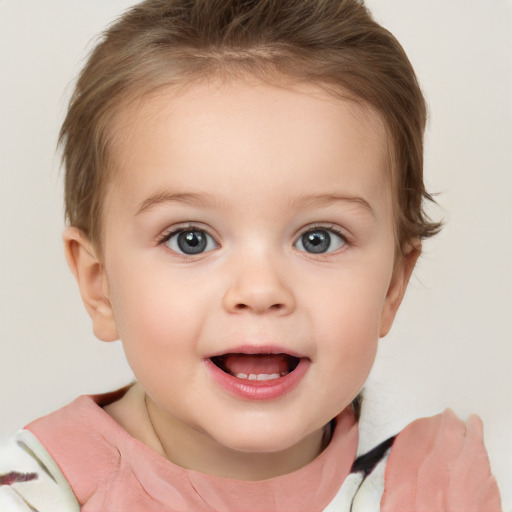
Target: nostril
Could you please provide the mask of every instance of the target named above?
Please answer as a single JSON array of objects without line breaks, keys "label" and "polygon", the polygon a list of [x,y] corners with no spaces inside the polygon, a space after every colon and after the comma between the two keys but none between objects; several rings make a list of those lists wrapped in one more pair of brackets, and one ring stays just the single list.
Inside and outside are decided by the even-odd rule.
[{"label": "nostril", "polygon": [[[267,309],[276,311],[281,309],[284,308],[284,304],[278,303],[274,304],[273,304]],[[236,304],[235,309],[239,311],[249,309],[251,308],[248,305],[243,303],[238,303],[240,304]]]}]

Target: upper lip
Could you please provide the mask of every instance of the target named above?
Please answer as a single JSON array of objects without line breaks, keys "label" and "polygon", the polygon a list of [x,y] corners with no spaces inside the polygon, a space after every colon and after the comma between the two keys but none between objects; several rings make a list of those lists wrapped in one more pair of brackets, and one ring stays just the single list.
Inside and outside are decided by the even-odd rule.
[{"label": "upper lip", "polygon": [[244,344],[242,345],[232,347],[209,354],[206,358],[209,358],[223,356],[229,354],[238,354],[257,355],[284,354],[292,356],[300,359],[307,358],[307,356],[287,347],[275,345]]}]

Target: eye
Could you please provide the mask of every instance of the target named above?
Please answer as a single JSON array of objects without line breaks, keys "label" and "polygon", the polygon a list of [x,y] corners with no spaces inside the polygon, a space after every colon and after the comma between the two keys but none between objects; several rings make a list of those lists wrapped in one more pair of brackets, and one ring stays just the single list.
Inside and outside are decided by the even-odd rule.
[{"label": "eye", "polygon": [[304,232],[294,244],[294,248],[298,250],[314,254],[321,254],[335,251],[347,244],[346,239],[338,232],[332,229],[319,228],[315,228]]},{"label": "eye", "polygon": [[187,255],[195,255],[213,250],[219,246],[212,237],[203,230],[197,229],[180,229],[182,230],[175,231],[166,236],[162,242],[175,252]]}]

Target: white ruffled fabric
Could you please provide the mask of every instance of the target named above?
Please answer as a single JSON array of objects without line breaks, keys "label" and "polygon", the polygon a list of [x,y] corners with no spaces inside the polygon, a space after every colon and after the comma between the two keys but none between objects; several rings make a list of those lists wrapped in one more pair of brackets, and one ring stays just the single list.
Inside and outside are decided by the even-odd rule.
[{"label": "white ruffled fabric", "polygon": [[4,483],[0,488],[0,512],[80,512],[80,506],[66,479],[51,456],[32,433],[26,430],[21,430],[4,445],[0,447],[0,474]]}]

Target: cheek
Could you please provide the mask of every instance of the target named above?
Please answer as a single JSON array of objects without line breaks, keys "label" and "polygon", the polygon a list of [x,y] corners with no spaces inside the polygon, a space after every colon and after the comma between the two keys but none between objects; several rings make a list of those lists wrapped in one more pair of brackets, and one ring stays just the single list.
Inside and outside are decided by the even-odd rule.
[{"label": "cheek", "polygon": [[129,273],[117,272],[114,280],[117,286],[112,287],[111,300],[118,331],[128,359],[136,364],[142,364],[150,359],[164,363],[184,350],[193,351],[199,336],[201,321],[201,309],[199,305],[201,298],[194,287],[188,286],[177,279],[164,279],[165,274],[153,268]]},{"label": "cheek", "polygon": [[315,316],[320,320],[319,324],[329,327],[342,336],[349,335],[355,338],[378,338],[380,319],[387,293],[391,272],[385,274],[369,267],[359,272],[351,268],[332,279],[326,288],[328,292],[323,294],[323,298],[318,299],[320,305],[316,310]]},{"label": "cheek", "polygon": [[326,364],[329,364],[336,378],[344,381],[344,386],[351,386],[356,393],[363,384],[373,364],[377,350],[382,312],[388,287],[388,276],[379,270],[366,267],[368,271],[359,273],[353,271],[340,276],[331,282],[329,288],[330,292],[323,294],[323,298],[313,313],[318,344],[322,346]]},{"label": "cheek", "polygon": [[[380,310],[375,304],[374,307],[367,301],[359,303],[354,299],[347,307],[335,309],[330,317],[323,320],[320,315],[321,329],[319,335],[320,339],[324,340],[325,354],[337,366],[342,364],[344,376],[349,379],[357,379],[356,388],[364,381],[374,361],[378,344]],[[361,380],[357,376],[361,374]]]},{"label": "cheek", "polygon": [[334,398],[333,407],[330,413],[334,415],[351,402],[364,386],[375,360],[378,346],[378,339],[379,323],[374,319],[377,315],[378,308],[369,306],[367,301],[359,304],[355,301],[347,307],[333,312],[335,316],[324,320],[320,337],[323,341],[323,348],[319,347],[318,360],[322,362],[321,369],[321,376],[330,375],[331,379],[325,379],[326,387],[326,394]]},{"label": "cheek", "polygon": [[122,295],[122,300],[115,306],[116,320],[119,325],[118,329],[127,361],[136,379],[151,396],[158,402],[165,400],[166,390],[180,386],[193,377],[189,362],[196,359],[197,340],[199,336],[197,323],[188,321],[192,315],[185,307],[188,301],[176,296],[173,289],[165,290],[158,288],[149,294],[143,285],[139,294],[133,286]]}]

